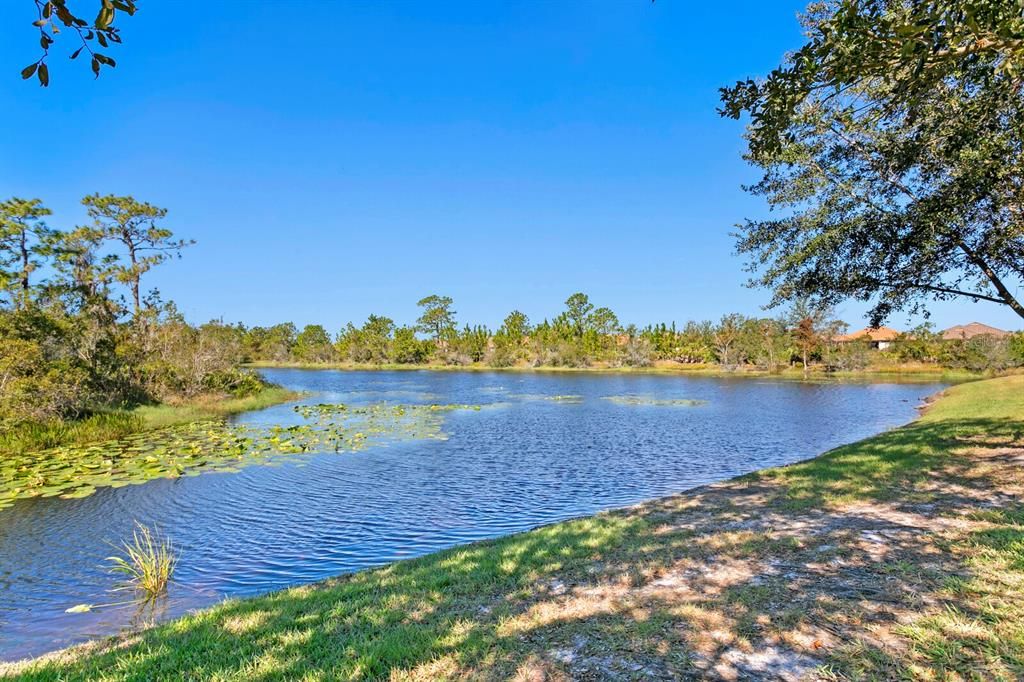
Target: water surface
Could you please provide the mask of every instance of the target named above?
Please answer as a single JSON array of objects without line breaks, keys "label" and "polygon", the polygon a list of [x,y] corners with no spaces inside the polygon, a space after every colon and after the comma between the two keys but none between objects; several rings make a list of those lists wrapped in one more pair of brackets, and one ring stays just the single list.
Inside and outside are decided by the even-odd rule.
[{"label": "water surface", "polygon": [[[266,370],[266,377],[287,387],[314,393],[304,402],[486,404],[486,410],[449,412],[444,417],[445,440],[411,440],[351,453],[296,455],[274,466],[250,466],[237,473],[212,473],[99,491],[83,500],[30,499],[0,511],[0,659],[17,659],[114,632],[153,616],[130,607],[110,607],[83,614],[65,614],[69,606],[120,601],[124,595],[110,593],[116,582],[104,563],[113,543],[130,535],[134,520],[158,525],[182,551],[174,587],[155,615],[167,618],[230,596],[252,595],[610,508],[635,503],[765,467],[794,462],[911,420],[922,399],[942,387],[936,384],[851,384],[614,374],[530,374],[459,372],[348,372],[305,370]],[[286,404],[238,418],[246,424],[292,424],[298,417]]]}]

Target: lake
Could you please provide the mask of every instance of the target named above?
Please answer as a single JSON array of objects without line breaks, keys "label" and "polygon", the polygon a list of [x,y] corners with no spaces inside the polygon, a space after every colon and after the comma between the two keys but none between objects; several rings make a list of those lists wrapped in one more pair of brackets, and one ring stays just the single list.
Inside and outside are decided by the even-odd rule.
[{"label": "lake", "polygon": [[[311,394],[303,403],[481,405],[439,415],[444,438],[400,439],[354,452],[301,454],[232,473],[212,473],[100,490],[84,499],[29,499],[0,511],[0,660],[19,659],[118,631],[148,619],[176,616],[231,596],[254,595],[441,549],[663,496],[758,469],[798,461],[911,420],[924,398],[942,388],[940,384],[832,383],[686,377],[649,374],[446,372],[435,371],[363,372],[265,369],[269,380]],[[171,594],[150,613],[129,605],[67,615],[69,606],[124,601],[124,593],[110,593],[117,582],[105,560],[137,521],[158,525],[182,553]],[[253,426],[296,423],[292,404],[240,416],[236,421]]]}]

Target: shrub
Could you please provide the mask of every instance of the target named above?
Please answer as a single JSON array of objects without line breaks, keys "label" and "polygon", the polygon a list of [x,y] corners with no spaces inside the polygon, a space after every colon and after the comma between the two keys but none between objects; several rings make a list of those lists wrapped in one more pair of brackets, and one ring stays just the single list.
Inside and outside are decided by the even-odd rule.
[{"label": "shrub", "polygon": [[639,337],[631,337],[623,347],[619,358],[623,365],[634,367],[645,367],[651,365],[652,351],[650,342],[646,339]]},{"label": "shrub", "polygon": [[252,371],[238,368],[232,368],[213,372],[206,377],[204,383],[207,390],[218,393],[228,393],[235,397],[245,397],[259,393],[267,386],[266,382],[256,373]]},{"label": "shrub", "polygon": [[948,342],[944,348],[943,361],[947,366],[975,371],[1000,371],[1015,365],[1010,349],[1010,341],[1006,338],[1000,338],[988,335],[981,335],[965,340],[959,340]]}]

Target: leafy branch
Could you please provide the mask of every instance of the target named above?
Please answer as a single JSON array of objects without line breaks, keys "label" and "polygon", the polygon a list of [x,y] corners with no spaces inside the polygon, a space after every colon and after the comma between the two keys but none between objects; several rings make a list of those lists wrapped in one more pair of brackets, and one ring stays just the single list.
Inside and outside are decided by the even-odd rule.
[{"label": "leafy branch", "polygon": [[116,61],[93,47],[97,45],[105,50],[113,43],[122,43],[119,29],[113,25],[118,11],[124,12],[131,16],[137,11],[136,0],[100,0],[98,13],[91,23],[68,8],[68,0],[34,0],[38,17],[32,24],[38,29],[41,54],[37,60],[24,68],[21,72],[22,78],[26,80],[36,76],[41,87],[49,86],[49,70],[47,62],[50,55],[50,49],[56,42],[56,36],[65,31],[74,32],[81,44],[70,54],[70,59],[75,60],[85,51],[89,57],[92,72],[98,79],[102,66],[115,67]]}]

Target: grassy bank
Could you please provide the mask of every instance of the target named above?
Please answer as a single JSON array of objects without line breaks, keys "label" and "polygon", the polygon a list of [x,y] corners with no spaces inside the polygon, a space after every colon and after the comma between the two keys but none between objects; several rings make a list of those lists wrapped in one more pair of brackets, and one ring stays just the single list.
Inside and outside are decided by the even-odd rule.
[{"label": "grassy bank", "polygon": [[0,432],[0,452],[29,452],[68,445],[79,445],[117,439],[146,430],[210,419],[222,418],[244,412],[263,408],[293,399],[297,394],[279,387],[269,386],[254,395],[243,397],[206,396],[180,404],[143,405],[131,409],[105,411],[80,420],[25,424]]},{"label": "grassy bank", "polygon": [[221,605],[129,638],[117,638],[0,669],[0,673],[29,680],[230,679],[522,679],[617,678],[836,679],[1022,679],[1024,670],[1024,377],[1014,376],[951,387],[917,422],[792,466],[768,470],[651,503],[460,548],[321,583]]},{"label": "grassy bank", "polygon": [[272,362],[260,361],[246,364],[249,368],[264,369],[301,369],[357,371],[427,371],[537,373],[595,373],[618,374],[650,374],[742,378],[771,378],[795,380],[817,380],[870,381],[882,379],[896,381],[946,382],[953,383],[983,378],[984,374],[923,363],[903,364],[884,364],[857,371],[826,371],[821,367],[813,367],[806,376],[801,367],[788,367],[774,372],[747,366],[731,369],[713,364],[686,364],[662,360],[646,367],[610,366],[600,363],[584,367],[564,367],[517,365],[509,367],[494,367],[481,363],[466,365],[426,364],[397,364]]}]

